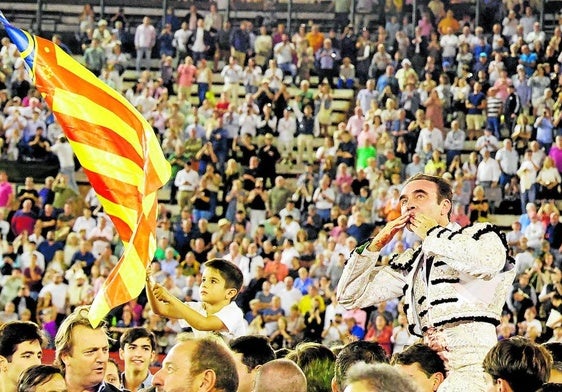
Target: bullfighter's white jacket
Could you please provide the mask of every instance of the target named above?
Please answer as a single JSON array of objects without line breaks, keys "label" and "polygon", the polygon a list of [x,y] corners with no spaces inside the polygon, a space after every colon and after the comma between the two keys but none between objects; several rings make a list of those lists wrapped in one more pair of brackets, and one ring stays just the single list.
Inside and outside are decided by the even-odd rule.
[{"label": "bullfighter's white jacket", "polygon": [[363,308],[394,298],[405,297],[405,309],[412,333],[421,336],[430,328],[443,327],[449,324],[474,321],[498,323],[507,294],[511,288],[515,275],[512,260],[508,255],[508,249],[505,237],[495,226],[488,223],[477,223],[464,228],[456,224],[450,224],[446,227],[437,226],[429,231],[421,246],[414,250],[410,249],[401,254],[393,256],[388,265],[380,265],[379,252],[369,252],[365,247],[356,248],[347,262],[338,286],[337,294],[339,303],[348,309]]}]

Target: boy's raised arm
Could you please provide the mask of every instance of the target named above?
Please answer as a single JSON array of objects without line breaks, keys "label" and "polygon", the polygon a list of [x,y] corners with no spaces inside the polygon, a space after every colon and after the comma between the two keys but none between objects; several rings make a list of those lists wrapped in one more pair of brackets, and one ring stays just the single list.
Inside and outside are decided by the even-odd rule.
[{"label": "boy's raised arm", "polygon": [[[157,314],[164,317],[177,318],[173,311],[173,306],[171,302],[166,299],[171,296],[167,290],[148,277],[146,283],[146,288],[147,298],[152,310]],[[157,296],[156,291],[161,295]]]},{"label": "boy's raised arm", "polygon": [[200,331],[216,331],[218,332],[227,330],[227,328],[220,318],[214,315],[204,316],[174,296],[161,285],[149,279],[147,281],[147,297],[153,311],[161,316],[176,319],[183,319],[192,327]]},{"label": "boy's raised arm", "polygon": [[181,306],[175,310],[177,315],[175,317],[185,320],[191,327],[200,331],[214,331],[219,332],[228,330],[224,323],[218,316],[212,315],[205,316],[201,314],[189,306],[185,304],[178,300],[178,301]]}]

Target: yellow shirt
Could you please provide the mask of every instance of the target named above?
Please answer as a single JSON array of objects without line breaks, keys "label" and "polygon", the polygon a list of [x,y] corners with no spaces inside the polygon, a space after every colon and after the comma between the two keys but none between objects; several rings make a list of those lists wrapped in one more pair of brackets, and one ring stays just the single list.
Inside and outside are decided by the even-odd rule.
[{"label": "yellow shirt", "polygon": [[320,312],[324,312],[325,310],[325,304],[323,298],[319,295],[312,297],[308,294],[302,297],[298,304],[299,310],[302,315],[304,315],[312,309],[312,303],[313,299],[317,299],[319,302],[319,308]]},{"label": "yellow shirt", "polygon": [[316,53],[323,45],[324,38],[324,34],[320,32],[314,33],[315,32],[310,32],[305,36],[308,41],[310,47],[312,48],[314,53]]},{"label": "yellow shirt", "polygon": [[460,30],[460,25],[458,21],[453,17],[444,17],[438,24],[438,31],[442,34],[447,34],[447,30],[450,26],[452,29],[452,33],[455,34]]}]

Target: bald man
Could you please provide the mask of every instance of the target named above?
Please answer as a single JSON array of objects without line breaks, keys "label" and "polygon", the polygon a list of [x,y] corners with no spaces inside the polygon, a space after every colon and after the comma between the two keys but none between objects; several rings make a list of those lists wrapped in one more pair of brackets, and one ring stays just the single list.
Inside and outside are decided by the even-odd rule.
[{"label": "bald man", "polygon": [[307,382],[304,372],[293,362],[286,359],[276,359],[265,364],[261,367],[255,379],[254,392],[284,392],[288,391],[297,392],[307,392]]}]

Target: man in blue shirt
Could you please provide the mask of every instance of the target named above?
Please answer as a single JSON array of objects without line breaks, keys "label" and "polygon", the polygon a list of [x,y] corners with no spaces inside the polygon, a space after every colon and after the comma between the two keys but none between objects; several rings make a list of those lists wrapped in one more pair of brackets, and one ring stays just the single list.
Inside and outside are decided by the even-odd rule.
[{"label": "man in blue shirt", "polygon": [[231,42],[231,46],[233,50],[232,54],[237,60],[242,67],[245,63],[246,56],[249,52],[251,48],[250,45],[250,38],[249,34],[247,30],[247,21],[242,21],[240,25],[239,29],[235,30],[232,35]]},{"label": "man in blue shirt", "polygon": [[549,108],[545,107],[542,113],[538,117],[535,122],[534,125],[537,131],[536,139],[540,146],[545,150],[545,154],[548,154],[551,146],[553,142],[553,132],[554,126]]},{"label": "man in blue shirt", "polygon": [[479,132],[481,130],[483,121],[482,114],[486,106],[486,97],[482,90],[482,86],[479,82],[475,82],[473,88],[473,92],[468,95],[466,102],[467,113],[466,120],[468,134],[468,138],[473,141],[476,136],[476,132]]},{"label": "man in blue shirt", "polygon": [[528,45],[523,45],[521,48],[521,54],[519,57],[519,63],[525,67],[525,72],[528,77],[532,75],[535,69],[537,60],[537,54],[530,51]]}]

